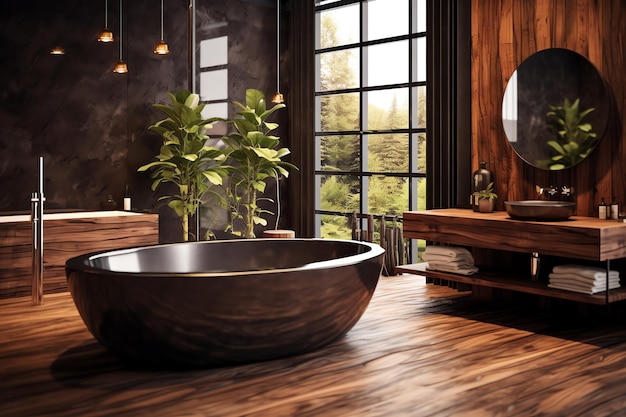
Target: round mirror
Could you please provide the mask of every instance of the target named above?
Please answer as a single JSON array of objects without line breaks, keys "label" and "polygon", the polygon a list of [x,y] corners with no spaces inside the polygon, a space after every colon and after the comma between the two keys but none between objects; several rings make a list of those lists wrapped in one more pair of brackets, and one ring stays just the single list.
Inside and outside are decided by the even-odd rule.
[{"label": "round mirror", "polygon": [[506,88],[502,106],[502,118],[505,132],[509,142],[519,157],[532,166],[548,170],[559,170],[568,168],[580,162],[593,151],[604,134],[608,122],[610,99],[607,86],[598,70],[584,56],[569,50],[556,48],[544,50],[534,54],[525,60],[512,75]]}]

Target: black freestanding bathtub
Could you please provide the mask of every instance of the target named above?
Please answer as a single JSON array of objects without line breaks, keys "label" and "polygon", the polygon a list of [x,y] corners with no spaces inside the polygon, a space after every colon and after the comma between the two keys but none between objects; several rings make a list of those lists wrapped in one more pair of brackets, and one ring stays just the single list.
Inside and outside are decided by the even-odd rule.
[{"label": "black freestanding bathtub", "polygon": [[69,259],[66,264],[68,287],[78,310],[88,329],[100,343],[120,358],[133,364],[161,367],[181,366],[206,367],[258,361],[304,353],[321,347],[341,337],[355,325],[366,309],[377,285],[385,251],[374,243],[324,239],[241,239],[160,245],[93,253]]}]

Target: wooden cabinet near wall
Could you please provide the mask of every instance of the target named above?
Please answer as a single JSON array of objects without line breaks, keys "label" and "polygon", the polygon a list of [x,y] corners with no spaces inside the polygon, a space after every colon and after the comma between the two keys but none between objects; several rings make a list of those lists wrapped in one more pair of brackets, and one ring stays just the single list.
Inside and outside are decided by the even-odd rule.
[{"label": "wooden cabinet near wall", "polygon": [[408,212],[403,213],[403,229],[405,238],[419,239],[434,242],[502,253],[528,254],[510,263],[504,268],[493,269],[479,265],[480,271],[472,276],[424,270],[418,265],[406,267],[405,273],[417,270],[428,277],[479,286],[504,289],[594,304],[605,304],[626,299],[626,287],[591,295],[549,288],[546,281],[532,281],[528,272],[531,254],[535,252],[542,256],[557,257],[565,262],[574,263],[580,262],[595,264],[609,269],[612,262],[626,257],[626,223],[586,217],[573,217],[566,221],[547,222],[512,220],[506,212],[478,213],[468,209],[438,209],[422,211]]},{"label": "wooden cabinet near wall", "polygon": [[[83,212],[44,214],[44,243],[43,247],[44,283],[44,293],[66,291],[65,261],[69,258],[90,252],[137,246],[151,245],[159,243],[159,224],[158,214],[151,214],[117,211],[103,211],[99,212]],[[20,296],[30,296],[32,291],[32,229],[29,215],[0,216],[0,298]]]}]

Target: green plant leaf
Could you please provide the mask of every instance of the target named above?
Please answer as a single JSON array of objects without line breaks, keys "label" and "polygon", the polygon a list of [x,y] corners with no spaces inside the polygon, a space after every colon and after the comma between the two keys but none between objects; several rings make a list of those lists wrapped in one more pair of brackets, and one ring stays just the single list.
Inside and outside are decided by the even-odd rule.
[{"label": "green plant leaf", "polygon": [[192,109],[194,109],[198,106],[200,98],[198,94],[189,94],[187,98],[184,100],[184,104],[188,107]]},{"label": "green plant leaf", "polygon": [[270,131],[275,129],[278,128],[279,124],[278,123],[264,122],[264,124],[267,130]]},{"label": "green plant leaf", "polygon": [[174,210],[178,217],[183,217],[184,213],[184,205],[182,201],[178,200],[171,200],[168,204],[169,207]]},{"label": "green plant leaf", "polygon": [[175,93],[175,95],[171,93],[167,93],[171,100],[173,104],[181,103],[185,103],[187,99],[191,94],[192,93],[188,90],[181,90]]},{"label": "green plant leaf", "polygon": [[287,177],[289,176],[289,171],[286,170],[286,169],[281,166],[277,166],[276,168],[282,176]]},{"label": "green plant leaf", "polygon": [[265,191],[266,183],[263,181],[257,180],[259,181],[254,181],[252,185],[253,185],[254,189],[260,192],[264,192]]},{"label": "green plant leaf", "polygon": [[278,152],[272,149],[262,148],[253,148],[253,151],[260,157],[266,159],[270,161],[280,161],[280,158],[277,158],[277,156]]},{"label": "green plant leaf", "polygon": [[263,123],[260,117],[255,113],[253,109],[245,109],[247,110],[241,111],[238,113],[243,116],[248,122],[252,124],[255,128]]},{"label": "green plant leaf", "polygon": [[137,170],[140,172],[146,171],[146,170],[156,166],[160,166],[164,165],[167,166],[174,167],[177,165],[176,164],[169,162],[155,161],[142,166]]},{"label": "green plant leaf", "polygon": [[547,144],[556,150],[558,153],[563,154],[565,153],[565,151],[561,145],[556,141],[548,141]]},{"label": "green plant leaf", "polygon": [[258,216],[253,216],[253,220],[254,224],[262,225],[263,226],[267,226],[267,220],[264,219]]},{"label": "green plant leaf", "polygon": [[202,173],[212,184],[217,185],[222,185],[223,181],[223,179],[221,175],[217,172],[213,171],[205,171]]},{"label": "green plant leaf", "polygon": [[[277,155],[278,158],[281,158],[291,153],[289,149],[287,148],[282,148],[278,150]],[[294,168],[295,168],[295,166],[291,166]]]},{"label": "green plant leaf", "polygon": [[237,119],[233,120],[233,124],[234,124],[241,135],[242,138],[248,136],[249,132],[256,131],[256,128],[254,124],[244,119]]},{"label": "green plant leaf", "polygon": [[198,159],[198,155],[196,154],[187,154],[182,156],[184,157],[183,158],[188,160],[191,161],[196,161]]},{"label": "green plant leaf", "polygon": [[[264,120],[270,115],[276,111],[280,109],[284,108],[287,106],[283,103],[281,103],[274,105],[274,106],[266,111],[260,115],[261,119]],[[278,127],[277,123],[276,126],[277,127]]]},{"label": "green plant leaf", "polygon": [[255,110],[259,115],[266,111],[265,101],[265,97],[264,93],[259,90],[255,89],[246,89],[246,105],[250,108]]}]

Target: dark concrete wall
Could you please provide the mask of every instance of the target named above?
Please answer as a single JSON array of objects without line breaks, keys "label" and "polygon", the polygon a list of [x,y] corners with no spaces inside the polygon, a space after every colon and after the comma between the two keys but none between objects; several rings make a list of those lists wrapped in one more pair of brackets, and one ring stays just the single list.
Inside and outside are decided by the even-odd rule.
[{"label": "dark concrete wall", "polygon": [[[179,240],[178,222],[168,208],[160,205],[150,189],[151,180],[147,174],[135,172],[138,167],[152,160],[158,152],[161,139],[146,131],[148,126],[163,117],[151,105],[156,102],[168,102],[165,92],[188,88],[188,0],[165,0],[164,5],[164,33],[172,53],[163,57],[155,56],[151,50],[160,37],[160,12],[158,0],[151,3],[124,0],[123,56],[131,71],[124,76],[111,71],[118,58],[120,44],[100,44],[96,39],[104,24],[104,1],[63,0],[55,2],[37,0],[29,2],[3,2],[0,6],[0,51],[3,63],[0,70],[0,211],[30,210],[29,194],[36,190],[38,155],[44,156],[46,209],[99,209],[110,193],[121,204],[125,183],[130,187],[134,209],[160,212],[161,218],[162,242]],[[276,35],[276,8],[259,1],[198,0],[196,8],[198,39],[228,34],[229,38],[229,100],[243,100],[246,88],[259,88],[269,96],[275,91]],[[109,0],[108,22],[115,35],[119,35],[119,1]],[[51,56],[48,51],[56,44],[61,44],[68,52],[63,56]]]}]

